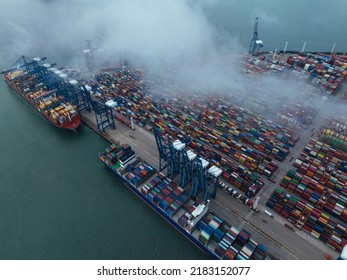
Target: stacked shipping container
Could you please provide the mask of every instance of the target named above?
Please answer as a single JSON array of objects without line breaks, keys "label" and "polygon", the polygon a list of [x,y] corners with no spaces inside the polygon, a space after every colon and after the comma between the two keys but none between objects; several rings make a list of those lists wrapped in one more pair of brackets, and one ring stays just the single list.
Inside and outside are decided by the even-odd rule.
[{"label": "stacked shipping container", "polygon": [[[347,244],[347,229],[343,224],[337,223],[330,219],[328,215],[325,214],[321,211],[315,208],[310,204],[296,198],[286,193],[278,188],[277,187],[265,205],[272,209],[294,224],[297,224],[305,217],[304,221],[303,229],[314,237],[319,239],[335,250],[340,251],[342,250],[343,246]],[[303,213],[309,213],[304,217]]]}]

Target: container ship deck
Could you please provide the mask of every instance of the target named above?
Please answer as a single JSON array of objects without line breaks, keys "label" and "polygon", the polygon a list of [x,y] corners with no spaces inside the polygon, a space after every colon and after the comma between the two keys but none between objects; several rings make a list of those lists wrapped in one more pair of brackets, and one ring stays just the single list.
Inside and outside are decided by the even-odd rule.
[{"label": "container ship deck", "polygon": [[62,89],[61,85],[64,84],[64,79],[68,77],[66,74],[51,65],[47,63],[41,65],[39,62],[44,59],[39,58],[29,59],[31,58],[22,57],[23,62],[19,64],[14,68],[2,72],[2,76],[5,82],[21,97],[38,113],[49,123],[56,127],[70,130],[74,130],[78,128],[81,122],[81,117],[77,107],[70,98],[68,98]]},{"label": "container ship deck", "polygon": [[267,252],[263,245],[259,244],[251,238],[251,234],[247,231],[228,224],[215,212],[210,210],[208,203],[203,203],[198,200],[194,201],[191,198],[191,194],[186,190],[180,187],[173,181],[169,179],[161,173],[156,173],[155,169],[149,164],[137,156],[128,144],[119,145],[113,144],[100,154],[100,160],[135,194],[197,247],[213,259],[260,260],[269,259]]}]

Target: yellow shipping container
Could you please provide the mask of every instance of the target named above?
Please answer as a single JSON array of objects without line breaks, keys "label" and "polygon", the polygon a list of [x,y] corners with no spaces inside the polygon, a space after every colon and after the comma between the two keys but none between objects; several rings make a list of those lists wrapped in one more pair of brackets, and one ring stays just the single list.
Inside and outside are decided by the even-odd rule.
[{"label": "yellow shipping container", "polygon": [[322,147],[323,145],[323,143],[319,141],[317,141],[316,144]]},{"label": "yellow shipping container", "polygon": [[239,161],[243,164],[246,160],[247,159],[242,156],[240,156],[239,159]]},{"label": "yellow shipping container", "polygon": [[317,238],[319,238],[320,235],[317,231],[313,230],[312,229],[311,235],[312,235]]}]

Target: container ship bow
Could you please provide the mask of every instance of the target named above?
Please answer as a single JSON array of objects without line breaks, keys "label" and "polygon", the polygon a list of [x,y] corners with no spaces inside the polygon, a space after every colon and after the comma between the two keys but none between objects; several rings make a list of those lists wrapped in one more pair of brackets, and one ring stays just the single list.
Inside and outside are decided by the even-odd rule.
[{"label": "container ship bow", "polygon": [[74,130],[78,128],[81,122],[81,118],[77,106],[74,104],[73,93],[67,89],[73,85],[68,82],[69,79],[67,74],[51,65],[43,62],[46,58],[30,58],[23,56],[9,69],[1,72],[4,81],[36,111],[47,121],[56,127],[65,129]]}]

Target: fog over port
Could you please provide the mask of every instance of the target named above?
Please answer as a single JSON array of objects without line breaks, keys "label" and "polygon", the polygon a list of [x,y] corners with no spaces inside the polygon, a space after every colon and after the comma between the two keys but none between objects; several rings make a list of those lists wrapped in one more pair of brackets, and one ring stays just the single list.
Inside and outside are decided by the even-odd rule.
[{"label": "fog over port", "polygon": [[137,51],[141,47],[141,54],[159,53],[169,55],[171,50],[175,50],[176,55],[188,49],[193,49],[207,43],[211,38],[218,39],[218,44],[222,42],[226,45],[234,40],[241,48],[248,49],[253,29],[254,17],[259,16],[259,36],[264,41],[266,50],[282,49],[286,41],[289,41],[288,49],[298,50],[302,48],[303,42],[307,42],[307,50],[320,50],[329,51],[335,41],[337,51],[345,51],[346,40],[343,27],[346,4],[345,0],[336,0],[331,3],[321,0],[295,1],[284,2],[280,5],[274,0],[257,1],[253,0],[240,1],[232,0],[202,0],[175,1],[165,0],[131,1],[117,0],[109,1],[71,0],[24,0],[10,1],[0,0],[1,8],[0,15],[2,20],[0,26],[1,43],[0,50],[1,60],[15,58],[22,54],[33,55],[40,51],[57,59],[61,57],[75,59],[81,55],[81,49],[85,47],[85,39],[102,40],[112,43],[113,50]]},{"label": "fog over port", "polygon": [[[270,50],[283,48],[285,41],[289,41],[289,49],[301,49],[302,43],[307,40],[307,50],[329,50],[333,43],[337,42],[337,50],[343,50],[343,30],[338,28],[343,19],[341,11],[346,4],[340,0],[335,1],[328,9],[324,9],[325,1],[293,1],[287,4],[276,5],[276,1],[269,0],[259,1],[232,1],[219,0],[207,1],[163,0],[132,1],[120,0],[109,1],[25,0],[20,0],[12,2],[0,0],[2,22],[0,26],[0,34],[2,41],[0,48],[1,67],[9,66],[22,54],[30,56],[47,56],[50,62],[56,62],[62,65],[79,63],[83,64],[83,50],[86,46],[86,39],[92,39],[95,47],[102,47],[108,60],[125,57],[134,65],[145,66],[150,72],[160,74],[165,79],[169,75],[183,92],[208,91],[217,92],[221,91],[240,96],[251,94],[265,95],[269,98],[297,98],[306,89],[300,83],[267,77],[249,80],[242,72],[242,62],[239,55],[248,51],[249,44],[253,31],[254,17],[259,16],[259,37],[264,41],[265,49]],[[305,16],[299,10],[312,10],[310,17]],[[325,14],[315,14],[314,9],[325,10]],[[174,66],[174,75],[168,73],[172,73]]]},{"label": "fog over port", "polygon": [[[263,259],[336,259],[347,242],[347,120],[346,116],[347,86],[347,64],[345,28],[346,0],[296,0],[290,1],[264,0],[0,0],[0,131],[0,259],[112,260]],[[259,37],[264,43],[261,53],[248,54],[256,17],[259,18]],[[47,59],[24,60],[22,67],[16,61],[22,56]],[[287,54],[273,52],[283,48],[288,41]],[[329,54],[335,42],[337,54]],[[300,53],[305,41],[306,50]]]}]

